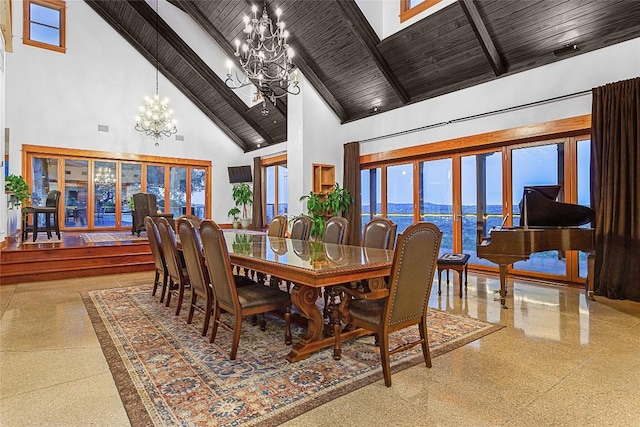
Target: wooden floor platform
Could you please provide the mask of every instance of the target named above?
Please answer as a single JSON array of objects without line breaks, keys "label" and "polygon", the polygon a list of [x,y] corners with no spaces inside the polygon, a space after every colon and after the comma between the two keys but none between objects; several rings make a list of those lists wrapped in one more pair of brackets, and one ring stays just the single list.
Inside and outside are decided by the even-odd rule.
[{"label": "wooden floor platform", "polygon": [[8,247],[0,251],[0,285],[91,276],[129,272],[148,271],[153,271],[153,259],[148,241],[135,239],[129,240],[93,243],[88,243],[81,237],[79,232],[64,232],[60,241],[54,236],[51,240],[43,243],[9,243]]}]

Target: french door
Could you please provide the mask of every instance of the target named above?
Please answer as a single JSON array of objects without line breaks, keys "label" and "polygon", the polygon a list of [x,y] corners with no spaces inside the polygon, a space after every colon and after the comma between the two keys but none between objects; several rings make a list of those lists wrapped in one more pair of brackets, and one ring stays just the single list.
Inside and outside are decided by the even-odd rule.
[{"label": "french door", "polygon": [[[380,165],[361,171],[362,195],[362,226],[375,216],[384,216],[396,222],[399,234],[413,222],[426,221],[436,224],[443,233],[440,253],[450,252],[471,254],[469,262],[476,269],[497,270],[497,265],[476,256],[476,245],[494,229],[501,226],[520,226],[519,204],[522,197],[524,186],[558,184],[562,189],[557,201],[590,206],[589,186],[590,136],[583,136],[501,147],[497,149],[473,151],[442,157],[442,156],[396,164]],[[575,251],[550,251],[531,254],[529,260],[515,263],[510,269],[518,274],[563,281],[584,282],[587,266],[586,255]]]}]

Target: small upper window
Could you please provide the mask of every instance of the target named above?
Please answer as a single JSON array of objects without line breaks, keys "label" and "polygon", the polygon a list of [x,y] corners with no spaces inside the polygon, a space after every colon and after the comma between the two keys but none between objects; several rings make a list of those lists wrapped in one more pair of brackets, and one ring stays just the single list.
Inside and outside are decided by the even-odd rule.
[{"label": "small upper window", "polygon": [[24,5],[23,38],[23,43],[30,45],[65,53],[65,2],[60,0],[25,0]]},{"label": "small upper window", "polygon": [[401,6],[400,22],[403,22],[422,12],[440,2],[442,0],[400,0]]}]

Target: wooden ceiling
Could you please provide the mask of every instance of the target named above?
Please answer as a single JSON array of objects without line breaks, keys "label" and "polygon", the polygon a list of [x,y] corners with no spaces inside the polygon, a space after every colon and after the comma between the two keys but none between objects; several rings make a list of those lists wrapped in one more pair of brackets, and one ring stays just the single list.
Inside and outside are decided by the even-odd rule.
[{"label": "wooden ceiling", "polygon": [[[640,0],[460,0],[381,41],[353,0],[268,0],[266,5],[272,18],[276,7],[280,8],[291,36],[289,41],[296,53],[294,62],[340,120],[345,123],[498,78],[608,46],[640,36]],[[172,29],[159,19],[159,70],[234,141],[245,151],[286,140],[286,102],[277,102],[266,118],[260,113],[261,105],[249,109]],[[229,57],[233,56],[233,40],[240,37],[243,29],[242,16],[250,14],[251,1],[233,0],[168,0],[191,17]],[[142,0],[119,1],[84,0],[147,59],[155,64],[155,12]],[[579,48],[564,55],[553,55],[556,50],[574,43]]]}]

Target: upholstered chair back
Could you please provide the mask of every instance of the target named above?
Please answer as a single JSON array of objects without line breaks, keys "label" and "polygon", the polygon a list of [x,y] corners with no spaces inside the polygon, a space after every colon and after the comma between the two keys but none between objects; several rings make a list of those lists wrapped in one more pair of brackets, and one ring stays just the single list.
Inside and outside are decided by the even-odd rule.
[{"label": "upholstered chair back", "polygon": [[364,226],[361,247],[367,247],[385,249],[393,249],[396,237],[397,225],[388,219],[379,217],[375,217]]},{"label": "upholstered chair back", "polygon": [[208,298],[211,294],[209,286],[209,280],[205,265],[201,247],[201,241],[198,228],[187,218],[182,218],[177,221],[178,232],[180,239],[184,261],[189,277],[191,286],[196,293]]},{"label": "upholstered chair back", "polygon": [[287,221],[284,216],[278,215],[273,218],[269,225],[268,230],[268,236],[275,237],[284,237],[286,233],[287,227]]},{"label": "upholstered chair back", "polygon": [[425,313],[437,263],[442,232],[434,224],[421,222],[413,225],[408,228],[399,236],[394,255],[393,265],[390,278],[389,293],[385,310],[385,320],[388,326],[392,328],[401,324],[421,319]]},{"label": "upholstered chair back", "polygon": [[311,226],[311,219],[307,216],[302,215],[294,219],[291,226],[290,238],[298,240],[308,240],[310,232]]},{"label": "upholstered chair back", "polygon": [[325,228],[323,238],[323,243],[343,244],[347,244],[346,240],[348,235],[348,219],[341,217],[333,217],[326,221]]},{"label": "upholstered chair back", "polygon": [[213,289],[214,298],[228,307],[236,307],[236,312],[239,312],[237,292],[233,276],[226,244],[222,231],[214,221],[210,220],[203,220],[200,227],[200,233],[202,246],[206,264]]}]

